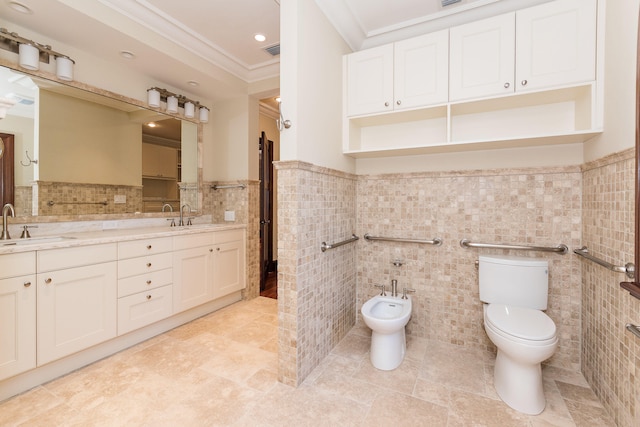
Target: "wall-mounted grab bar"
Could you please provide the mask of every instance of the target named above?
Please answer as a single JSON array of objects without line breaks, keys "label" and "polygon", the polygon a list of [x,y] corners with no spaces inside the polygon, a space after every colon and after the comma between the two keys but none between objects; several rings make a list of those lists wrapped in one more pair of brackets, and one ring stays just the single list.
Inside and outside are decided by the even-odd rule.
[{"label": "wall-mounted grab bar", "polygon": [[354,234],[350,237],[350,238],[340,242],[331,244],[327,244],[326,242],[322,242],[321,247],[322,252],[324,252],[329,249],[333,249],[346,244],[359,240],[359,237]]},{"label": "wall-mounted grab bar", "polygon": [[628,263],[623,266],[617,266],[605,261],[598,258],[588,253],[588,247],[584,246],[579,249],[574,249],[574,253],[610,270],[617,272],[625,273],[629,278],[634,278],[635,274],[635,267],[633,263]]},{"label": "wall-mounted grab bar", "polygon": [[481,243],[473,243],[466,239],[462,239],[459,244],[464,248],[482,248],[505,249],[517,250],[530,251],[534,251],[551,252],[563,254],[567,253],[569,249],[566,245],[562,244],[555,247],[526,246],[522,245],[495,244]]},{"label": "wall-mounted grab bar", "polygon": [[639,338],[640,338],[640,326],[635,325],[630,323],[627,323],[625,327],[629,331],[634,335]]},{"label": "wall-mounted grab bar", "polygon": [[438,238],[435,238],[431,240],[414,239],[404,238],[396,238],[386,237],[372,236],[367,233],[364,235],[364,239],[368,241],[375,241],[373,240],[383,241],[402,242],[411,243],[428,244],[438,246],[442,245],[442,239]]},{"label": "wall-mounted grab bar", "polygon": [[214,190],[223,189],[238,188],[245,189],[247,185],[243,184],[230,184],[228,185],[212,185],[210,188]]},{"label": "wall-mounted grab bar", "polygon": [[60,202],[48,201],[47,204],[50,207],[54,206],[56,204],[77,205],[88,204],[97,204],[107,206],[108,202],[107,201],[95,202]]}]

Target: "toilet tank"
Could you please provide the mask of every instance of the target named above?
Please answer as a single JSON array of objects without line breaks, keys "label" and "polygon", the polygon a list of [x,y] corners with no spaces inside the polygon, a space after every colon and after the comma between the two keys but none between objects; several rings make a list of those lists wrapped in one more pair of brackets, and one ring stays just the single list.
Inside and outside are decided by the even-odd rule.
[{"label": "toilet tank", "polygon": [[480,300],[486,303],[493,303],[504,304],[543,310],[547,309],[548,293],[548,262],[542,259],[508,256],[479,256],[479,282]]}]

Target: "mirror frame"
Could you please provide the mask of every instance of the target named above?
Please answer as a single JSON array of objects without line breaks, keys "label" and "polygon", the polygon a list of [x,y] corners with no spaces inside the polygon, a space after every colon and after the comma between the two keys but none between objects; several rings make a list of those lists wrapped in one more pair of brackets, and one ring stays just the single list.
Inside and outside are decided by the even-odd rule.
[{"label": "mirror frame", "polygon": [[[197,124],[197,192],[198,204],[197,209],[193,212],[195,217],[203,215],[202,209],[203,205],[203,176],[202,163],[203,143],[203,124],[196,118],[188,118],[182,114],[170,113],[160,109],[148,106],[145,102],[119,94],[114,92],[77,81],[65,81],[60,79],[54,74],[45,71],[37,70],[33,71],[24,69],[17,64],[0,57],[0,65],[18,72],[50,81],[66,86],[75,88],[122,102],[144,109],[152,111],[177,119]],[[79,221],[125,219],[156,218],[171,217],[172,213],[153,212],[148,213],[106,214],[95,214],[75,215],[25,216],[17,218],[24,222],[39,223],[46,223],[66,221]]]}]

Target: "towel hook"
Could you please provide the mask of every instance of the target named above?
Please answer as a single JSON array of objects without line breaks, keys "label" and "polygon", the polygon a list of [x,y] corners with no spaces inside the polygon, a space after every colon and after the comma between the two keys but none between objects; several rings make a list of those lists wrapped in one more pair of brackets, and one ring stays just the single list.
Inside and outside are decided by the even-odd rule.
[{"label": "towel hook", "polygon": [[278,104],[279,118],[280,119],[276,120],[277,126],[279,131],[282,132],[284,128],[285,129],[289,129],[292,125],[291,121],[289,120],[285,120],[282,113],[282,104],[281,100]]},{"label": "towel hook", "polygon": [[25,150],[25,153],[28,160],[28,163],[24,164],[22,160],[20,160],[20,164],[23,166],[27,167],[31,165],[32,164],[38,164],[38,160],[32,159],[31,159],[29,155],[28,150]]}]

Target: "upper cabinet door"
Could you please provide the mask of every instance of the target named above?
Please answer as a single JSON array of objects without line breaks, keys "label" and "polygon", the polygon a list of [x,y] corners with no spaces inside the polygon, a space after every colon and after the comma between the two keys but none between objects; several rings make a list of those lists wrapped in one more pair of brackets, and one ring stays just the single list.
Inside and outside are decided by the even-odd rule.
[{"label": "upper cabinet door", "polygon": [[597,0],[557,0],[517,12],[516,35],[517,50],[516,77],[517,90],[530,90],[559,85],[595,80],[596,64],[596,14]]},{"label": "upper cabinet door", "polygon": [[490,18],[451,28],[450,33],[450,86],[449,101],[455,101],[473,98],[512,93],[513,89],[515,53],[515,17],[514,12]]},{"label": "upper cabinet door", "polygon": [[395,43],[394,62],[394,109],[398,110],[448,102],[448,46],[449,30],[444,30]]},{"label": "upper cabinet door", "polygon": [[348,89],[347,114],[352,116],[393,110],[393,43],[379,47],[361,51],[348,55],[347,64],[347,85]]}]

